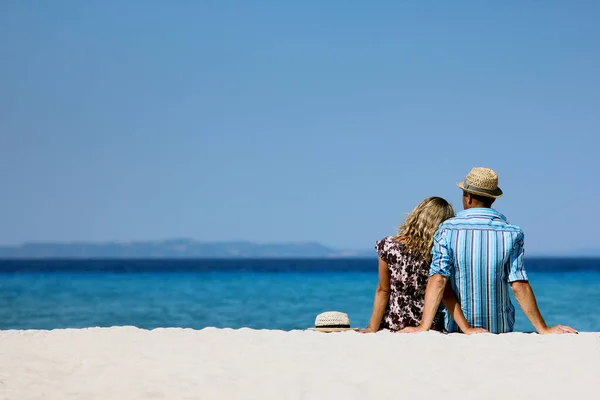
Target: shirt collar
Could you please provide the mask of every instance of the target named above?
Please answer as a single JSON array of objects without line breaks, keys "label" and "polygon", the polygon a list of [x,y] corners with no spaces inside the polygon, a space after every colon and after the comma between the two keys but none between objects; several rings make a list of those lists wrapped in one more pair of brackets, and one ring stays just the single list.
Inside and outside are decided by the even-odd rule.
[{"label": "shirt collar", "polygon": [[472,217],[477,216],[484,217],[488,217],[492,219],[497,218],[506,221],[506,217],[498,211],[492,208],[473,208],[464,210],[457,213],[456,217]]}]

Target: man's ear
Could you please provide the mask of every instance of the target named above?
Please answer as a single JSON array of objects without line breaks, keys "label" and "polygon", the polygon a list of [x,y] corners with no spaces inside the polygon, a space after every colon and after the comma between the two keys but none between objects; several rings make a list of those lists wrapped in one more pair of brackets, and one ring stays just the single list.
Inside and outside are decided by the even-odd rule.
[{"label": "man's ear", "polygon": [[466,196],[466,202],[468,205],[472,205],[473,198],[471,193],[467,193]]}]

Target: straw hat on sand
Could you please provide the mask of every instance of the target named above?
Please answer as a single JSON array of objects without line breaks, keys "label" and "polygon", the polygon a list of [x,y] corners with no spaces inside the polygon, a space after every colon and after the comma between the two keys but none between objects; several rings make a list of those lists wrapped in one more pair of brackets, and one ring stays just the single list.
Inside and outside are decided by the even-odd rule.
[{"label": "straw hat on sand", "polygon": [[498,187],[498,174],[493,170],[488,168],[474,167],[462,182],[457,182],[458,187],[467,192],[477,195],[494,198],[499,198],[503,194],[502,190]]},{"label": "straw hat on sand", "polygon": [[347,314],[345,313],[334,311],[328,311],[330,312],[325,312],[318,315],[315,320],[315,328],[309,328],[309,330],[331,333],[332,332],[339,332],[351,330],[357,331],[357,328],[351,328],[349,318]]}]

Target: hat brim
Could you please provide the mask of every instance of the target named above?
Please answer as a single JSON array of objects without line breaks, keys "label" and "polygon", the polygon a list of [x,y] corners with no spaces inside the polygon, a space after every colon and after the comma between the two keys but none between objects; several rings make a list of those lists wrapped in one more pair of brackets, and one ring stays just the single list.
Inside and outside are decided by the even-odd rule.
[{"label": "hat brim", "polygon": [[358,331],[358,328],[308,328],[308,330],[320,332],[329,333],[337,332],[352,331]]},{"label": "hat brim", "polygon": [[464,184],[463,182],[457,182],[456,185],[464,191],[474,194],[486,197],[495,198],[495,199],[500,197],[504,194],[500,188],[497,188],[496,192],[492,194],[492,193],[473,190],[474,189],[465,189]]}]

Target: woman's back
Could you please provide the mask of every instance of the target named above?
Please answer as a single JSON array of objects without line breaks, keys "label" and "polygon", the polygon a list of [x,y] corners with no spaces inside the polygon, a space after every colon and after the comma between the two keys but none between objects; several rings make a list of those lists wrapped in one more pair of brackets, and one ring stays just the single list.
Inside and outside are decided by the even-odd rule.
[{"label": "woman's back", "polygon": [[[380,258],[387,263],[389,271],[390,294],[389,301],[380,328],[396,331],[408,326],[418,326],[423,311],[425,290],[429,275],[429,264],[426,259],[417,254],[412,253],[395,237],[387,236],[377,242],[375,247]],[[443,317],[440,313],[434,322],[438,323],[433,329],[443,330]]]}]

